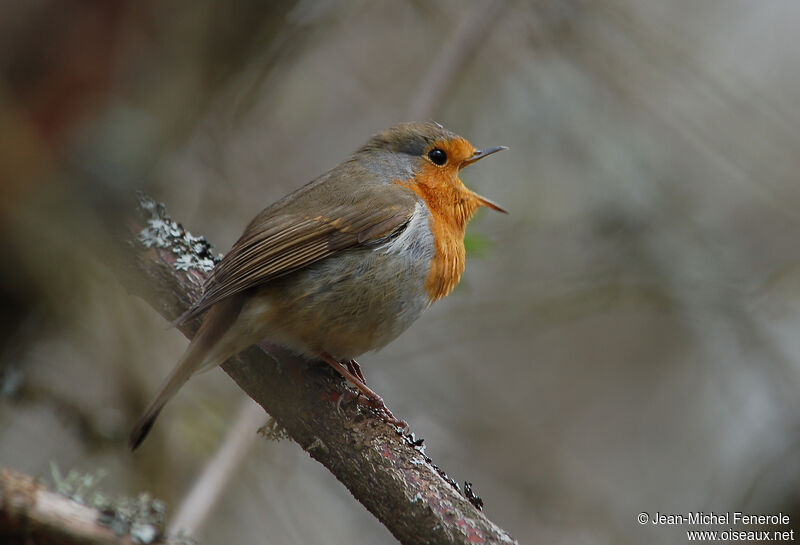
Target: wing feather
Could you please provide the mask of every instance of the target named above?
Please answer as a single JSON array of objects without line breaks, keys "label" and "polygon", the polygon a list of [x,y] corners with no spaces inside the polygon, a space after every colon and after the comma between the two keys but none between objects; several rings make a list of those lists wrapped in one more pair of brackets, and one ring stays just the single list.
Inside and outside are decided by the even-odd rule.
[{"label": "wing feather", "polygon": [[244,233],[214,270],[206,282],[203,295],[176,323],[180,323],[198,316],[223,299],[232,295],[280,277],[347,249],[374,243],[403,229],[413,214],[418,197],[402,186],[393,184],[364,189],[358,196],[362,206],[322,205],[315,210],[307,205],[320,199],[308,199],[309,191],[299,190],[297,199],[291,199],[294,194],[266,209],[253,220]]}]

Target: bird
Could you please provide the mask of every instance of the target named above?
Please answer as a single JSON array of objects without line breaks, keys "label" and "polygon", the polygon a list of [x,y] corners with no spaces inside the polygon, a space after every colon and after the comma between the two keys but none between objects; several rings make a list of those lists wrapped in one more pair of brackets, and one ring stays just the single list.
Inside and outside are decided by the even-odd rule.
[{"label": "bird", "polygon": [[204,315],[200,328],[130,433],[129,446],[134,451],[145,438],[163,407],[194,374],[213,367],[262,340],[283,347],[304,358],[322,360],[346,378],[391,423],[404,426],[366,384],[355,357],[382,348],[408,328],[430,305],[451,293],[465,271],[465,226],[480,206],[507,213],[501,206],[467,188],[459,178],[461,169],[508,147],[502,145],[478,150],[469,141],[434,122],[397,124],[377,133],[346,160],[261,211],[208,276],[199,299],[174,323],[179,324]]}]

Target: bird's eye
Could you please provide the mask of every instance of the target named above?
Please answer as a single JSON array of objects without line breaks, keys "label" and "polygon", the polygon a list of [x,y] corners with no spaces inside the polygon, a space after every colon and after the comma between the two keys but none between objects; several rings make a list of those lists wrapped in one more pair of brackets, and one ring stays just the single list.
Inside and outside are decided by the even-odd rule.
[{"label": "bird's eye", "polygon": [[428,154],[428,158],[435,164],[440,166],[444,165],[447,161],[447,154],[442,149],[438,148],[433,148]]}]

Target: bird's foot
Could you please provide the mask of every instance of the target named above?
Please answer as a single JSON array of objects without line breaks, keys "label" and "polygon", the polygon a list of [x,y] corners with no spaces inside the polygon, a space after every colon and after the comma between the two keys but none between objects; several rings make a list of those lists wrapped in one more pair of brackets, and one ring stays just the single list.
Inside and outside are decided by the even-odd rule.
[{"label": "bird's foot", "polygon": [[[365,399],[362,403],[380,412],[386,421],[391,424],[404,430],[408,429],[408,424],[404,421],[394,416],[388,408],[382,398],[367,386],[360,371],[358,364],[353,360],[347,361],[347,368],[327,353],[320,353],[320,358],[327,363],[353,385]],[[340,408],[340,403],[343,398],[337,402],[337,408]],[[357,373],[351,371],[350,368],[356,369]],[[360,395],[356,400],[360,402]]]},{"label": "bird's foot", "polygon": [[357,397],[357,402],[361,402],[367,406],[376,410],[381,413],[385,421],[406,431],[409,427],[408,423],[403,420],[396,417],[393,414],[388,408],[382,398],[375,393],[374,397],[367,395]]}]

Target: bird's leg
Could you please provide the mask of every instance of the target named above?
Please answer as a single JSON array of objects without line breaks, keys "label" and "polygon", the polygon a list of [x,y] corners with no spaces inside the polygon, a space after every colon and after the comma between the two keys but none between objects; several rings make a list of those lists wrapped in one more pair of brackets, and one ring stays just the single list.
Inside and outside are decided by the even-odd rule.
[{"label": "bird's leg", "polygon": [[372,390],[354,374],[333,357],[323,352],[319,354],[320,358],[345,378],[362,394],[366,397],[369,405],[383,413],[387,422],[393,425],[398,426],[404,429],[408,427],[407,423],[395,417],[386,406],[382,398]]},{"label": "bird's leg", "polygon": [[354,375],[366,386],[366,382],[359,365],[354,359],[346,360],[346,366],[348,370]]},{"label": "bird's leg", "polygon": [[[346,360],[345,364],[348,371],[358,378],[365,386],[366,384],[365,379],[358,363],[353,359]],[[354,400],[357,404],[362,393],[358,390],[354,393],[355,394],[347,392],[341,396],[337,402],[337,411],[341,413],[341,404],[346,400]]]}]

